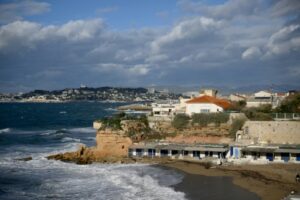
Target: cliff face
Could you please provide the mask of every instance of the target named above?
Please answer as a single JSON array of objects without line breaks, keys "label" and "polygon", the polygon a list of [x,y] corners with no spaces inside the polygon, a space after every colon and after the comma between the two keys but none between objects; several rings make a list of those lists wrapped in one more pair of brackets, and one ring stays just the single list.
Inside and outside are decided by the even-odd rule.
[{"label": "cliff face", "polygon": [[47,157],[49,159],[61,160],[63,161],[74,162],[78,164],[88,164],[94,162],[94,161],[99,162],[106,162],[110,163],[119,162],[131,162],[133,161],[127,158],[128,152],[128,147],[132,144],[132,140],[124,135],[124,132],[120,131],[103,130],[97,132],[96,139],[96,147],[92,147],[88,148],[82,145],[76,152],[69,152],[61,154],[52,155]]},{"label": "cliff face", "polygon": [[102,156],[106,156],[123,157],[128,155],[128,149],[131,144],[132,144],[132,140],[130,138],[123,135],[122,132],[117,132],[106,130],[104,131],[98,131],[96,137],[96,141],[97,145],[95,149],[95,150],[98,154],[102,154]]}]

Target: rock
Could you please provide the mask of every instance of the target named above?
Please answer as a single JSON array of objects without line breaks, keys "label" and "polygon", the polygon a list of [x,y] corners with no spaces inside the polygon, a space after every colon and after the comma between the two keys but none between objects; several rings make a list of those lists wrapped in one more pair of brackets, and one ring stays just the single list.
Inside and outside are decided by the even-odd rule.
[{"label": "rock", "polygon": [[15,160],[22,161],[28,161],[32,160],[32,157],[24,157],[26,158],[21,158]]}]

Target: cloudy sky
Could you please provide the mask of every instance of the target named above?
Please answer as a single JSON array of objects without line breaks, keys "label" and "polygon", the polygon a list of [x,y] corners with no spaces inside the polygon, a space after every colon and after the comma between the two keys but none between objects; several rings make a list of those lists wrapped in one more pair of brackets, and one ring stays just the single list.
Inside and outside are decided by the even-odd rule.
[{"label": "cloudy sky", "polygon": [[206,0],[202,1],[182,0],[175,1],[169,0],[91,0],[87,1],[71,0],[49,1],[20,0],[10,1],[2,0],[0,4],[0,92],[9,92],[26,91],[34,89],[62,89],[68,87],[77,87],[81,84],[95,87],[102,86],[132,86],[178,85],[176,86],[203,85],[242,86],[257,84],[285,84],[300,85],[300,0],[294,0]]}]

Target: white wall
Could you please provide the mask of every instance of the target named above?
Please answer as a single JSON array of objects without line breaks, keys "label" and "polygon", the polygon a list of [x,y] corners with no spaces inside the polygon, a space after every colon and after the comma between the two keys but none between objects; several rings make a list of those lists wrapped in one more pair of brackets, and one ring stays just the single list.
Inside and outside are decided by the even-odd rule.
[{"label": "white wall", "polygon": [[214,104],[210,103],[188,103],[186,107],[186,114],[191,116],[192,114],[197,113],[201,113],[199,112],[203,109],[207,109],[210,110],[210,113],[221,112],[223,112],[223,108]]},{"label": "white wall", "polygon": [[298,121],[246,121],[246,122],[243,126],[241,134],[241,138],[237,138],[237,141],[243,140],[247,140],[250,144],[255,142],[264,144],[268,143],[279,144],[300,144],[300,122]]},{"label": "white wall", "polygon": [[260,91],[256,93],[253,95],[256,97],[271,97],[272,94],[268,92],[264,91]]}]

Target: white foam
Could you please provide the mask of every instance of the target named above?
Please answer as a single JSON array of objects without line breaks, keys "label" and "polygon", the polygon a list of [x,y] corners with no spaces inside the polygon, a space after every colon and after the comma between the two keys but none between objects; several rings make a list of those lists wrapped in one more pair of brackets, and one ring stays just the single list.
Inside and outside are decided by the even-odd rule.
[{"label": "white foam", "polygon": [[[130,164],[126,165],[112,164],[77,165],[72,163],[65,163],[60,161],[48,160],[43,157],[39,157],[27,162],[21,161],[8,162],[5,166],[17,169],[14,173],[20,176],[28,176],[36,179],[37,178],[41,180],[41,184],[38,189],[27,190],[23,195],[29,195],[35,199],[43,199],[49,197],[64,199],[106,199],[114,199],[129,200],[133,199],[146,200],[162,199],[185,200],[185,194],[181,192],[176,192],[169,184],[175,184],[181,181],[182,177],[169,170],[165,170],[144,164]],[[14,187],[13,191],[16,196],[21,191],[15,191],[19,189]],[[162,184],[160,179],[164,179],[166,184]],[[52,196],[57,193],[60,196]],[[1,162],[0,167],[5,165]]]},{"label": "white foam", "polygon": [[91,127],[83,127],[81,128],[72,128],[68,129],[69,131],[83,133],[95,133],[95,129],[94,129]]},{"label": "white foam", "polygon": [[117,111],[117,109],[113,108],[107,108],[104,110],[109,111]]},{"label": "white foam", "polygon": [[8,133],[11,132],[12,129],[10,128],[3,128],[5,129],[0,129],[0,134],[4,133]]},{"label": "white foam", "polygon": [[80,142],[81,140],[76,138],[66,137],[64,137],[64,139],[63,137],[61,141],[64,142],[69,142],[73,141],[76,142]]}]

